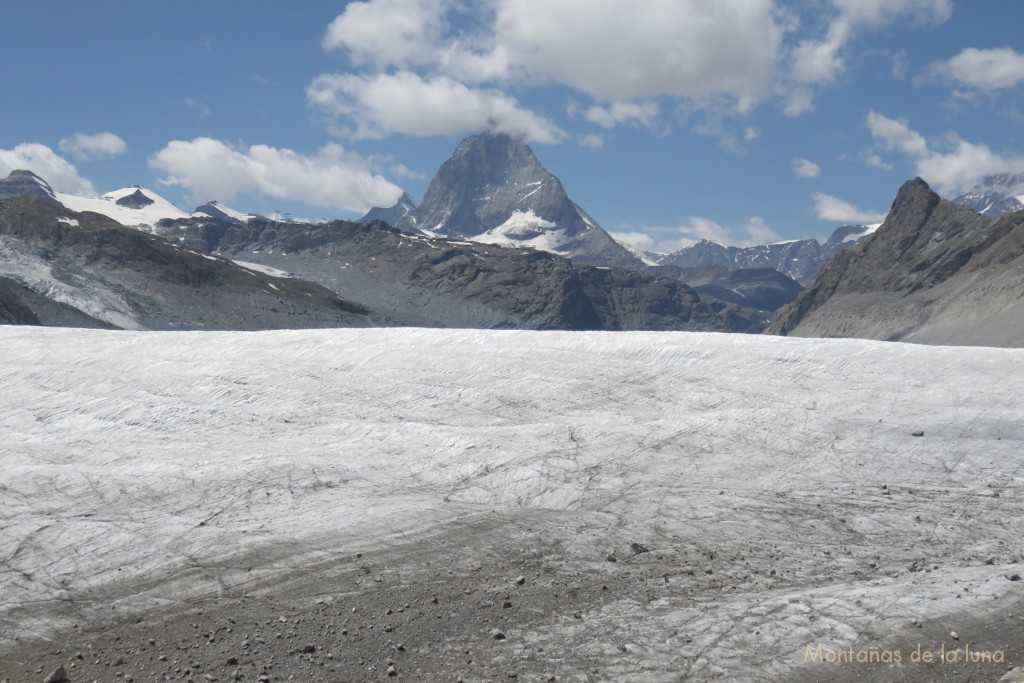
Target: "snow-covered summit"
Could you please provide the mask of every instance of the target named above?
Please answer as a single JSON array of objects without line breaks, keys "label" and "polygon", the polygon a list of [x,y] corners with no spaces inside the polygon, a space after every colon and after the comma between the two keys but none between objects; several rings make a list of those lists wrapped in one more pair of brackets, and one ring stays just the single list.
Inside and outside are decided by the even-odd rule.
[{"label": "snow-covered summit", "polygon": [[77,212],[91,212],[104,215],[126,226],[152,226],[164,219],[184,219],[192,216],[151,190],[138,186],[129,186],[95,197],[84,197],[63,193],[56,193],[57,200],[66,207]]},{"label": "snow-covered summit", "polygon": [[990,218],[997,218],[1007,213],[1024,210],[1024,172],[995,174],[987,177],[969,191],[953,200],[956,203],[964,205]]}]

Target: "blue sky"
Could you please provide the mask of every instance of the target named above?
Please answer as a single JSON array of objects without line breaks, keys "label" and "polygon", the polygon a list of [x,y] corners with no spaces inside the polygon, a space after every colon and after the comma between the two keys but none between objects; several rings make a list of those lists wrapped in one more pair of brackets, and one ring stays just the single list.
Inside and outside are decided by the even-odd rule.
[{"label": "blue sky", "polygon": [[54,0],[5,6],[0,35],[6,50],[0,125],[0,173],[27,166],[65,192],[101,193],[134,183],[150,187],[185,209],[215,198],[244,211],[282,211],[306,218],[352,218],[406,190],[419,201],[430,179],[462,137],[489,127],[526,137],[543,163],[563,181],[572,197],[608,230],[643,248],[668,251],[703,237],[742,245],[829,234],[840,223],[880,221],[902,183],[919,174],[944,196],[955,196],[989,173],[1024,170],[1024,3],[1008,0],[698,0],[371,0],[353,3],[306,0],[300,3],[229,0],[165,3]]}]

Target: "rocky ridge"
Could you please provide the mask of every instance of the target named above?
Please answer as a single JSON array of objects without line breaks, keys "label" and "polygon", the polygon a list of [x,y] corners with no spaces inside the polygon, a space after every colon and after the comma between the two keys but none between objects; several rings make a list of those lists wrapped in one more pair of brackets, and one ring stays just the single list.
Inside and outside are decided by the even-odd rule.
[{"label": "rocky ridge", "polygon": [[942,199],[920,178],[903,185],[886,220],[873,239],[839,254],[824,267],[814,284],[780,312],[768,332],[802,336],[855,337],[943,344],[1022,346],[1024,337],[1024,212],[1007,214],[995,222],[964,206]]}]

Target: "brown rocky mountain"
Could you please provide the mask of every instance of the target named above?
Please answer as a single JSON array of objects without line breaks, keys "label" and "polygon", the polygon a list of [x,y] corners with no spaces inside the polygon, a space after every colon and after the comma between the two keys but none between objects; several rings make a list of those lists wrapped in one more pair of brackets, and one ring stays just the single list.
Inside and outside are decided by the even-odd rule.
[{"label": "brown rocky mountain", "polygon": [[1024,212],[1007,214],[995,222],[966,207],[941,198],[920,178],[903,185],[884,224],[870,240],[842,252],[825,265],[814,284],[781,310],[767,332],[784,335],[834,337],[854,337],[954,345],[1024,346]]}]

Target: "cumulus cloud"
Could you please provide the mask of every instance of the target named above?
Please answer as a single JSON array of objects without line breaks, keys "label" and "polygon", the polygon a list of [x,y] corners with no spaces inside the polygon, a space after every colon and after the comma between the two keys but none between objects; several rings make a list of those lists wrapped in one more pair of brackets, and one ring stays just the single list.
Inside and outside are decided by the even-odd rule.
[{"label": "cumulus cloud", "polygon": [[802,158],[792,159],[791,166],[794,172],[798,177],[807,179],[819,177],[821,173],[820,166],[812,161]]},{"label": "cumulus cloud", "polygon": [[816,212],[819,218],[826,221],[853,224],[871,224],[884,222],[886,214],[861,210],[845,200],[823,193],[815,193],[813,196]]},{"label": "cumulus cloud", "polygon": [[685,247],[691,246],[701,240],[707,240],[721,245],[742,247],[759,245],[778,241],[782,238],[760,217],[752,217],[742,226],[731,228],[702,217],[691,217],[687,223],[674,226],[649,226],[637,228],[631,228],[611,233],[615,238],[637,248],[658,253],[671,253]]},{"label": "cumulus cloud", "polygon": [[578,137],[578,143],[580,146],[592,149],[599,149],[603,148],[605,140],[603,135],[597,134],[585,134]]},{"label": "cumulus cloud", "polygon": [[[986,145],[973,143],[964,140],[954,133],[949,133],[935,144],[931,144],[919,133],[911,129],[907,121],[892,119],[871,110],[865,120],[871,134],[885,150],[902,152],[914,162],[917,174],[945,195],[959,194],[971,188],[989,174],[1024,171],[1024,156],[1004,154],[994,151]],[[884,167],[885,161],[875,154],[876,163],[870,165]]]},{"label": "cumulus cloud", "polygon": [[215,199],[231,203],[241,193],[251,193],[279,199],[300,201],[312,206],[329,207],[346,211],[363,212],[374,206],[391,206],[401,195],[403,190],[372,171],[368,160],[335,144],[328,144],[310,156],[264,145],[237,146],[209,138],[197,138],[191,141],[172,141],[150,158],[150,166],[165,175],[161,183],[188,188],[197,202]]},{"label": "cumulus cloud", "polygon": [[416,136],[446,135],[488,129],[524,136],[530,142],[551,144],[563,141],[567,136],[557,125],[548,119],[521,107],[515,99],[496,89],[471,88],[448,77],[425,79],[414,73],[405,71],[399,73],[370,75],[336,74],[319,76],[307,89],[308,101],[341,120],[337,131],[344,136],[355,138],[383,138],[393,134]]},{"label": "cumulus cloud", "polygon": [[72,194],[90,196],[97,195],[96,190],[92,183],[80,176],[76,167],[47,146],[39,143],[22,143],[11,149],[0,149],[0,177],[6,177],[12,170],[29,170],[45,180],[57,191]]},{"label": "cumulus cloud", "polygon": [[[342,51],[356,70],[347,74],[323,74],[309,87],[309,102],[337,119],[337,133],[374,138],[395,133],[422,135],[480,130],[481,108],[485,119],[554,142],[566,139],[544,116],[524,109],[505,89],[562,85],[593,99],[585,118],[604,128],[627,124],[652,127],[660,112],[654,98],[666,97],[744,113],[774,93],[777,67],[783,53],[784,30],[777,21],[775,0],[637,0],[631,4],[613,0],[495,0],[471,5],[457,0],[367,0],[350,3],[331,23],[323,38],[324,49]],[[402,104],[381,104],[363,116],[358,108],[376,92],[385,91],[414,106],[401,112]],[[440,107],[445,96],[470,106],[470,115],[458,116],[457,106]],[[428,94],[426,112],[418,108],[416,98]],[[387,122],[374,124],[382,113]]]},{"label": "cumulus cloud", "polygon": [[437,58],[438,46],[442,39],[443,13],[449,3],[432,0],[372,0],[363,2],[350,2],[344,11],[331,22],[322,41],[325,50],[345,50],[356,65],[370,64],[382,69],[391,66],[403,67]]},{"label": "cumulus cloud", "polygon": [[952,0],[831,0],[833,17],[823,38],[807,38],[792,48],[790,56],[790,77],[793,82],[784,109],[787,114],[798,115],[813,109],[813,91],[808,87],[832,85],[845,70],[845,57],[849,45],[857,36],[868,32],[886,29],[908,21],[921,25],[935,25],[948,21],[952,15],[953,5]]},{"label": "cumulus cloud", "polygon": [[992,49],[967,48],[947,61],[933,64],[927,69],[930,74],[973,88],[984,91],[996,91],[1015,87],[1024,81],[1024,56],[1010,47]]},{"label": "cumulus cloud", "polygon": [[867,116],[866,123],[872,136],[883,144],[887,150],[897,149],[910,156],[915,157],[925,156],[929,154],[928,144],[924,137],[910,128],[907,121],[889,118],[872,110]]},{"label": "cumulus cloud", "polygon": [[700,99],[715,95],[729,95],[739,100],[758,99],[772,92],[775,60],[781,52],[782,36],[771,0],[639,0],[628,4],[614,0],[498,0],[494,33],[496,44],[509,55],[510,72],[521,79],[562,84],[604,100],[649,98],[660,95]]},{"label": "cumulus cloud", "polygon": [[62,151],[73,154],[80,160],[88,160],[113,157],[124,155],[127,151],[127,145],[123,139],[111,132],[104,132],[92,135],[78,133],[60,141],[59,146]]}]

